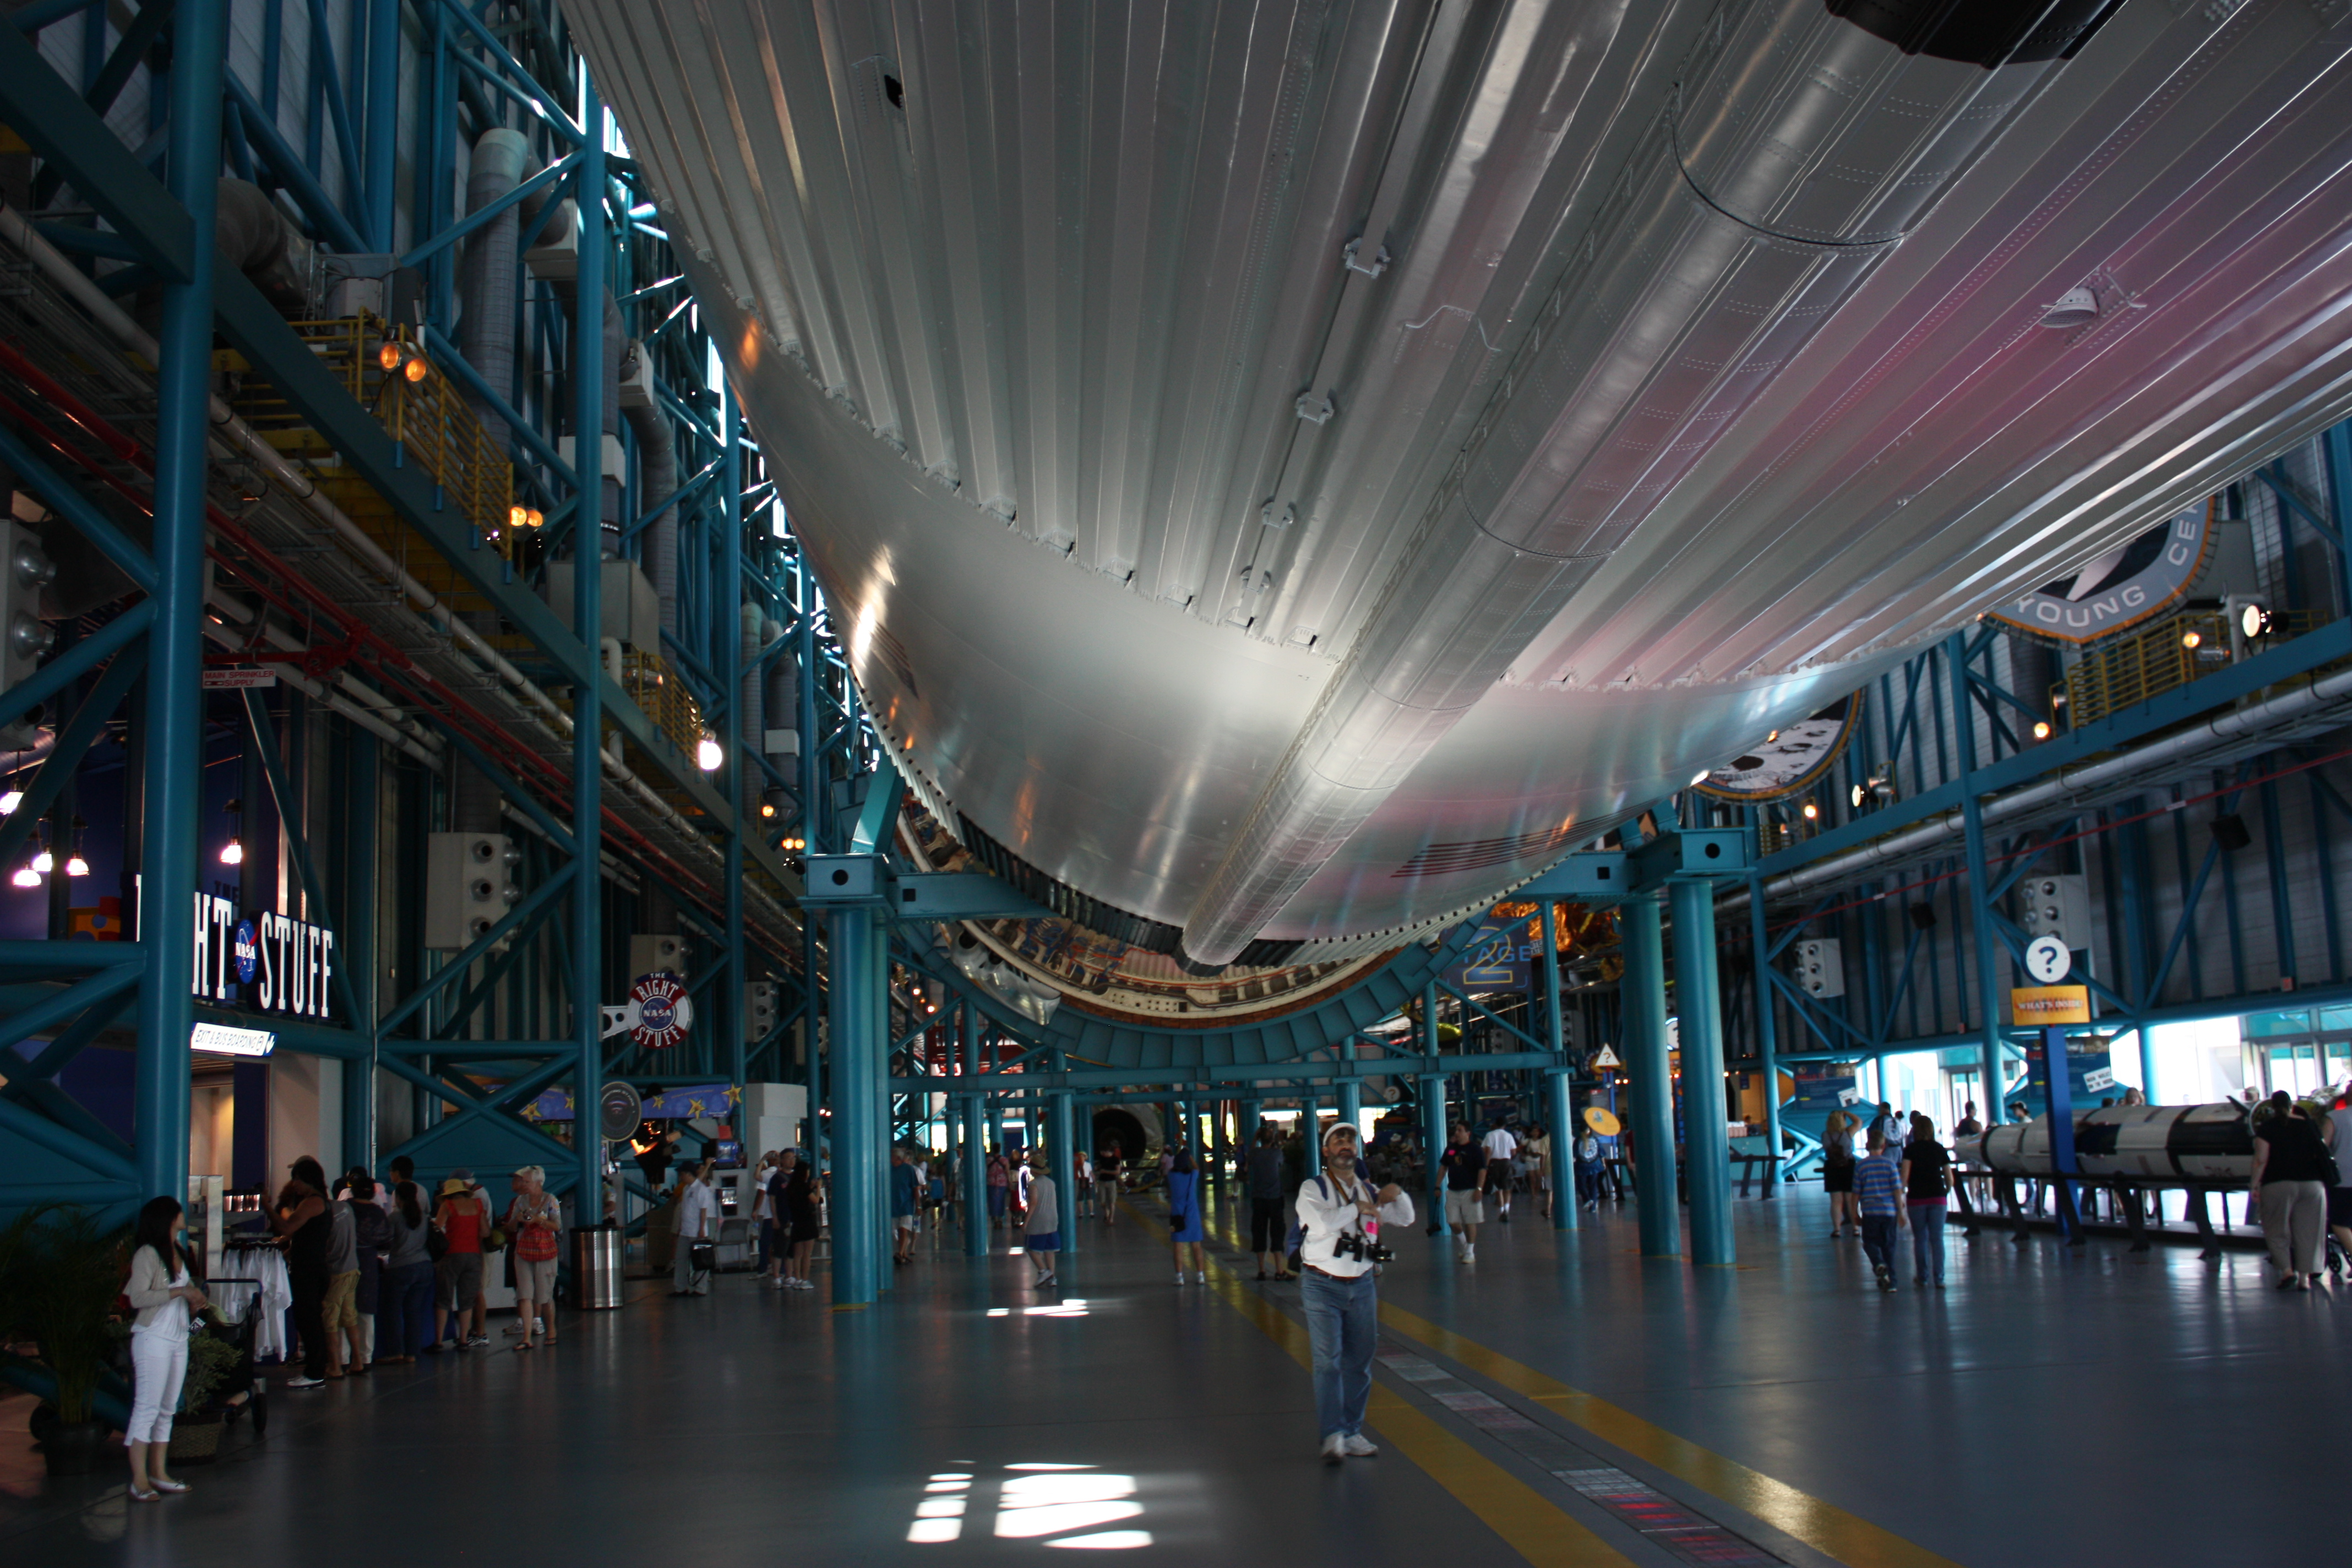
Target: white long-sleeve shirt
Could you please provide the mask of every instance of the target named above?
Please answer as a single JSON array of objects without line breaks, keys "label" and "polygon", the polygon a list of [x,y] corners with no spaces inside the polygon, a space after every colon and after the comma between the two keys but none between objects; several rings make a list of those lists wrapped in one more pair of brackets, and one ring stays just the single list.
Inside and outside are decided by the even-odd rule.
[{"label": "white long-sleeve shirt", "polygon": [[[1334,1256],[1333,1240],[1342,1233],[1361,1230],[1358,1194],[1370,1196],[1378,1190],[1357,1175],[1345,1180],[1328,1173],[1302,1183],[1295,1204],[1303,1236],[1300,1249],[1301,1263],[1339,1278],[1356,1278],[1372,1267],[1356,1258]],[[1378,1207],[1377,1217],[1381,1226],[1411,1226],[1416,1215],[1410,1195],[1401,1191],[1395,1199]]]}]

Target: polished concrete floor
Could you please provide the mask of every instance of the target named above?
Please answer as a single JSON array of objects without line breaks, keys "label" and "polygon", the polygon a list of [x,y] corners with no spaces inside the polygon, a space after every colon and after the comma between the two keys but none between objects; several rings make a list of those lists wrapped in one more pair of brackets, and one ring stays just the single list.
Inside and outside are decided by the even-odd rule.
[{"label": "polished concrete floor", "polygon": [[239,1430],[222,1462],[186,1473],[195,1490],[156,1506],[128,1503],[120,1474],[50,1483],[21,1445],[22,1401],[0,1406],[0,1561],[35,1564],[383,1564],[458,1561],[1035,1563],[1045,1551],[1103,1550],[1137,1563],[1710,1564],[2175,1564],[2330,1560],[2341,1530],[2331,1516],[2352,1452],[2338,1415],[2352,1300],[2271,1292],[2253,1256],[2200,1260],[2193,1251],[1952,1237],[1948,1290],[1880,1294],[1852,1242],[1831,1242],[1818,1193],[1740,1204],[1740,1267],[1704,1272],[1637,1257],[1630,1211],[1559,1237],[1526,1212],[1483,1231],[1475,1265],[1456,1266],[1416,1230],[1383,1279],[1384,1342],[1371,1422],[1383,1455],[1332,1471],[1318,1463],[1295,1287],[1256,1285],[1252,1263],[1219,1240],[1209,1287],[1175,1287],[1151,1216],[1084,1223],[1058,1290],[1035,1291],[1020,1258],[927,1250],[880,1305],[855,1313],[726,1278],[709,1299],[673,1300],[651,1285],[623,1311],[575,1318],[549,1353],[471,1353],[277,1398],[265,1441]]}]

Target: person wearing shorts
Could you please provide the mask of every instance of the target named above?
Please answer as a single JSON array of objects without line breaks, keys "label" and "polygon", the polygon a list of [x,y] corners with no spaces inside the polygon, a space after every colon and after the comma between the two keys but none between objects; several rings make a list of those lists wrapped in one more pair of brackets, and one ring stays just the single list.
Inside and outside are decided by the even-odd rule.
[{"label": "person wearing shorts", "polygon": [[1024,1223],[1024,1247],[1034,1269],[1034,1285],[1042,1287],[1055,1283],[1059,1241],[1058,1192],[1047,1171],[1044,1149],[1033,1149],[1027,1157],[1033,1172],[1030,1191],[1030,1201]]},{"label": "person wearing shorts", "polygon": [[1488,1185],[1498,1196],[1498,1223],[1509,1225],[1511,1199],[1519,1172],[1517,1158],[1519,1140],[1509,1129],[1498,1121],[1486,1133],[1482,1141],[1488,1156]]},{"label": "person wearing shorts", "polygon": [[486,1226],[486,1205],[472,1194],[470,1181],[454,1175],[442,1183],[440,1203],[432,1222],[446,1239],[447,1249],[436,1264],[436,1350],[449,1330],[455,1329],[457,1346],[460,1350],[488,1342],[477,1323],[472,1333],[467,1332],[467,1315],[481,1297],[483,1281],[482,1232]]},{"label": "person wearing shorts", "polygon": [[1115,1141],[1097,1156],[1095,1165],[1095,1176],[1097,1192],[1097,1203],[1106,1228],[1115,1225],[1120,1184],[1122,1154],[1120,1146]]},{"label": "person wearing shorts", "polygon": [[544,1190],[545,1173],[542,1166],[529,1165],[514,1172],[515,1196],[503,1222],[509,1236],[522,1342],[514,1347],[520,1352],[533,1350],[534,1323],[544,1321],[546,1343],[556,1342],[555,1289],[562,1216],[560,1203]]},{"label": "person wearing shorts", "polygon": [[1487,1152],[1482,1144],[1473,1141],[1468,1125],[1458,1122],[1452,1127],[1451,1141],[1441,1158],[1446,1183],[1444,1196],[1445,1223],[1456,1239],[1458,1262],[1474,1262],[1476,1228],[1480,1221],[1487,1177]]},{"label": "person wearing shorts", "polygon": [[893,1149],[888,1174],[890,1217],[894,1241],[894,1264],[904,1265],[912,1263],[921,1183],[921,1170],[909,1160],[904,1149]]}]

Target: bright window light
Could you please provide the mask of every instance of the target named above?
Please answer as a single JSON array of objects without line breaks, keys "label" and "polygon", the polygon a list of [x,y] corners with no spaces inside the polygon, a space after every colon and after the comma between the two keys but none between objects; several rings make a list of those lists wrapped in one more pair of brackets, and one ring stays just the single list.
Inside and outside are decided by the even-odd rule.
[{"label": "bright window light", "polygon": [[[1041,1545],[1078,1550],[1131,1550],[1151,1546],[1154,1537],[1149,1530],[1100,1528],[1138,1519],[1146,1510],[1134,1498],[1139,1486],[1134,1476],[1100,1471],[1088,1465],[1035,1462],[1008,1465],[997,1491],[993,1534],[1000,1539],[1037,1541]],[[941,1543],[960,1540],[974,1477],[969,1472],[934,1473],[916,1508],[907,1538],[910,1543]]]}]

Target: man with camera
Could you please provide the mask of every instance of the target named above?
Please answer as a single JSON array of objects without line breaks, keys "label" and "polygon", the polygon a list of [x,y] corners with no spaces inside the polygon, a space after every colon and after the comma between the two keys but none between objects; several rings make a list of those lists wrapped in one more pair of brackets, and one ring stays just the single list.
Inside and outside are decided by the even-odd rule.
[{"label": "man with camera", "polygon": [[1411,1198],[1393,1184],[1374,1190],[1359,1171],[1358,1129],[1341,1121],[1323,1133],[1323,1174],[1302,1183],[1295,1205],[1300,1231],[1301,1291],[1312,1344],[1312,1368],[1323,1458],[1335,1466],[1349,1457],[1372,1457],[1378,1449],[1360,1434],[1371,1384],[1371,1363],[1377,1342],[1376,1266],[1392,1255],[1380,1241],[1382,1225],[1410,1226],[1415,1216]]}]

